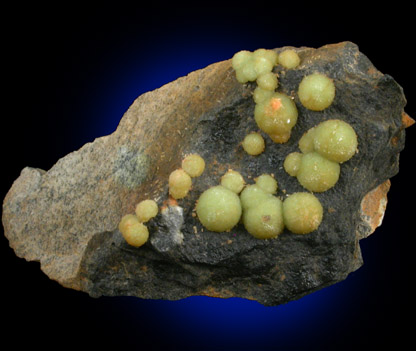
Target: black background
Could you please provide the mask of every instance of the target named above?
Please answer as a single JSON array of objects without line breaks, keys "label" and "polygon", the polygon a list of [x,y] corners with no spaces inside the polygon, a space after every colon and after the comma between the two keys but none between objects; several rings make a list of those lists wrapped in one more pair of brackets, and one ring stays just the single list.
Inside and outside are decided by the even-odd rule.
[{"label": "black background", "polygon": [[[199,60],[201,68],[213,62],[230,58],[239,49],[271,48],[285,45],[317,47],[346,40],[355,42],[381,72],[389,74],[403,87],[408,103],[405,109],[410,116],[416,118],[414,83],[414,29],[409,2],[399,1],[374,5],[351,1],[326,3],[248,2],[235,5],[210,2],[200,5],[155,3],[146,6],[82,5],[15,6],[3,11],[3,67],[4,87],[1,132],[2,172],[1,193],[2,199],[25,165],[47,170],[60,158],[98,137],[113,132],[124,112],[138,94],[159,87],[142,81],[136,91],[122,86],[129,69],[139,65],[138,75],[154,67],[153,59],[165,68],[174,61],[171,56],[179,55],[183,64],[179,76],[195,70],[194,63]],[[87,294],[63,288],[40,272],[38,263],[17,258],[5,237],[1,235],[1,293],[2,343],[11,342],[15,345],[52,347],[111,346],[144,350],[222,349],[220,342],[189,346],[186,335],[175,335],[130,314],[124,300],[117,298],[92,299]],[[343,320],[330,322],[340,326],[335,332],[328,321],[328,335],[305,338],[303,331],[285,345],[259,343],[258,349],[282,350],[369,349],[384,346],[400,349],[413,340],[412,329],[415,300],[412,286],[414,274],[414,230],[412,224],[415,201],[412,163],[416,134],[414,126],[407,130],[406,148],[401,154],[400,173],[393,178],[388,207],[383,224],[373,236],[362,242],[365,264],[356,274],[365,274],[366,293],[348,308],[350,312],[342,315]],[[102,120],[103,109],[112,109],[116,115],[114,120]],[[236,344],[234,349],[257,349],[252,346]],[[153,312],[143,304],[146,317]],[[180,49],[185,50],[187,56],[180,56]],[[173,74],[165,83],[176,78]],[[109,103],[113,94],[115,102]]]}]

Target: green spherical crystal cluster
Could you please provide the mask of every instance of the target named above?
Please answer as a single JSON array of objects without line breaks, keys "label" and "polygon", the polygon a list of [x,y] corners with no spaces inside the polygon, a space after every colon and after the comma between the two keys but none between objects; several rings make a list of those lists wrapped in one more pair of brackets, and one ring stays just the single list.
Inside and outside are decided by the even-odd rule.
[{"label": "green spherical crystal cluster", "polygon": [[316,111],[321,111],[330,106],[334,100],[335,94],[335,86],[332,80],[325,75],[321,73],[314,73],[304,77],[299,85],[298,91],[298,95],[301,102],[305,107],[311,110]]},{"label": "green spherical crystal cluster", "polygon": [[290,137],[292,128],[293,128],[297,121],[298,113],[295,103],[290,97],[282,93],[275,92],[271,96],[256,104],[254,112],[254,118],[259,128],[267,134],[276,143],[284,143],[288,141]]},{"label": "green spherical crystal cluster", "polygon": [[271,175],[267,174],[263,174],[261,175],[255,179],[256,184],[263,190],[268,193],[273,194],[277,193],[278,188],[278,184],[274,177]]},{"label": "green spherical crystal cluster", "polygon": [[203,158],[200,155],[196,154],[191,154],[187,156],[182,160],[182,168],[189,176],[193,178],[195,177],[199,177],[203,172],[205,168],[205,162]]},{"label": "green spherical crystal cluster", "polygon": [[[147,227],[143,223],[147,222],[158,214],[159,208],[155,200],[146,199],[137,204],[135,210],[135,214],[128,214],[123,216],[119,223],[119,230],[128,244],[132,246],[139,247],[146,243],[149,237],[149,232]],[[184,198],[188,193],[192,186],[192,179],[190,178],[198,177],[202,174],[205,168],[205,162],[201,156],[197,154],[188,154],[181,162],[182,167],[171,172],[168,179],[169,191],[169,195],[175,200]]]},{"label": "green spherical crystal cluster", "polygon": [[[205,229],[215,232],[230,232],[236,225],[242,224],[249,234],[258,239],[273,239],[282,234],[285,228],[295,234],[308,234],[318,229],[324,217],[324,210],[318,198],[312,192],[321,193],[335,186],[340,176],[341,164],[351,159],[357,151],[358,139],[355,130],[347,123],[339,119],[329,119],[309,129],[300,139],[298,144],[300,152],[292,152],[285,157],[283,167],[290,176],[296,177],[299,183],[310,192],[299,192],[278,197],[279,185],[273,174],[262,174],[254,179],[255,184],[247,184],[239,171],[230,169],[221,177],[218,185],[214,185],[201,193],[195,206],[196,216]],[[241,83],[256,82],[245,87],[253,88],[254,110],[254,119],[259,129],[275,143],[285,143],[290,139],[292,131],[298,120],[298,105],[303,112],[305,107],[313,112],[313,116],[328,108],[334,101],[336,92],[334,80],[322,73],[311,73],[303,77],[296,89],[283,88],[290,96],[280,91],[279,76],[276,72],[286,75],[288,70],[295,69],[302,63],[296,49],[288,48],[278,52],[273,50],[259,49],[252,52],[245,50],[236,53],[232,59],[232,66],[235,71],[237,81]],[[136,204],[135,213],[125,215],[119,223],[119,230],[128,244],[137,247],[144,245],[149,237],[149,231],[145,223],[157,216],[159,208],[154,200],[146,199]],[[193,152],[183,159],[179,168],[172,171],[169,176],[168,183],[169,201],[177,205],[176,201],[185,198],[191,189],[194,178],[201,176],[205,169],[205,160],[199,155]],[[260,132],[251,132],[245,136],[240,145],[249,156],[257,156],[264,152],[266,143]],[[273,146],[276,151],[280,146]],[[256,160],[263,160],[262,155]]]},{"label": "green spherical crystal cluster", "polygon": [[[273,50],[259,49],[253,52],[245,50],[239,52],[234,55],[232,59],[232,66],[236,72],[236,76],[237,80],[241,83],[245,83],[249,81],[264,80],[265,78],[263,75],[269,74],[277,63],[278,55]],[[272,90],[276,89],[274,87]]]},{"label": "green spherical crystal cluster", "polygon": [[216,232],[226,232],[232,230],[242,219],[242,223],[249,234],[258,239],[270,239],[278,237],[286,226],[292,233],[299,234],[310,233],[318,228],[322,220],[323,210],[319,200],[311,193],[299,193],[293,194],[283,200],[275,195],[278,190],[278,183],[272,174],[263,174],[255,179],[255,184],[246,185],[243,177],[238,171],[228,170],[221,178],[220,185],[213,186],[202,193],[197,201],[196,212],[198,219],[206,229]]},{"label": "green spherical crystal cluster", "polygon": [[299,193],[294,193],[284,200],[283,205],[283,216],[285,225],[292,233],[299,234],[307,234],[316,230],[322,221],[323,217],[323,208],[320,202],[313,194],[304,192],[297,192]]},{"label": "green spherical crystal cluster", "polygon": [[276,237],[283,232],[284,226],[283,218],[282,201],[278,198],[270,195],[256,206],[250,207],[244,212],[243,219],[244,226],[249,233],[256,238],[261,239],[268,239]]},{"label": "green spherical crystal cluster", "polygon": [[122,217],[121,221],[119,223],[119,230],[126,241],[130,245],[135,247],[139,247],[145,244],[149,237],[149,232],[147,227],[144,223],[155,217],[158,213],[158,204],[153,200],[147,199],[140,202],[136,205],[135,214],[128,214]]},{"label": "green spherical crystal cluster", "polygon": [[283,220],[282,201],[277,197],[272,195],[277,191],[278,186],[277,181],[270,175],[264,174],[255,179],[257,184],[252,184],[245,187],[240,196],[243,209],[243,223],[247,231],[253,236],[259,239],[267,239],[274,238],[283,232],[284,226]]},{"label": "green spherical crystal cluster", "polygon": [[340,164],[349,160],[357,151],[358,141],[357,136],[353,128],[347,122],[337,119],[333,119],[322,122],[305,133],[299,141],[299,148],[302,153],[294,152],[288,155],[284,162],[284,168],[288,174],[296,177],[301,185],[310,191],[317,192],[322,192],[334,187],[339,178],[340,172]]},{"label": "green spherical crystal cluster", "polygon": [[332,119],[321,123],[313,130],[313,146],[314,150],[327,159],[335,162],[342,163],[348,161],[356,153],[358,144],[357,136],[353,128],[347,122],[337,119]]},{"label": "green spherical crystal cluster", "polygon": [[245,83],[251,81],[256,81],[257,85],[253,93],[253,97],[256,104],[255,113],[255,120],[259,128],[268,135],[276,143],[283,143],[287,142],[291,134],[291,130],[296,123],[298,114],[296,106],[292,98],[283,93],[275,92],[279,84],[277,74],[273,73],[273,69],[279,62],[279,57],[281,57],[281,65],[288,69],[295,68],[301,62],[295,50],[286,50],[279,54],[272,50],[259,49],[253,52],[244,50],[235,54],[232,59],[232,65],[236,73],[237,80],[241,83]]},{"label": "green spherical crystal cluster", "polygon": [[217,185],[206,190],[202,193],[197,202],[196,211],[198,217],[203,226],[209,230],[216,232],[222,232],[231,230],[239,221],[242,213],[241,203],[238,195],[234,192],[221,185]]},{"label": "green spherical crystal cluster", "polygon": [[241,192],[245,185],[245,182],[243,177],[239,172],[229,169],[222,177],[220,183],[221,185],[237,194]]},{"label": "green spherical crystal cluster", "polygon": [[338,163],[329,160],[323,157],[319,154],[315,152],[311,152],[303,155],[301,161],[298,172],[296,174],[297,179],[302,186],[312,192],[323,192],[333,187],[338,181],[340,173],[340,167]]},{"label": "green spherical crystal cluster", "polygon": [[297,193],[290,195],[283,201],[279,198],[273,195],[277,190],[277,183],[272,176],[264,174],[256,179],[256,184],[247,185],[240,195],[240,198],[243,210],[243,223],[247,231],[253,236],[259,239],[268,239],[275,238],[281,234],[285,227],[295,234],[306,234],[316,230],[319,226],[323,217],[323,209],[319,200],[312,193]]},{"label": "green spherical crystal cluster", "polygon": [[119,230],[126,241],[130,245],[135,247],[139,247],[146,243],[149,237],[149,233],[147,227],[142,223],[138,219],[135,215],[131,214],[126,214],[121,220],[119,224]]},{"label": "green spherical crystal cluster", "polygon": [[148,199],[140,202],[136,205],[136,207],[135,212],[137,217],[140,222],[146,222],[157,215],[158,211],[158,207],[157,203],[153,200]]},{"label": "green spherical crystal cluster", "polygon": [[251,133],[247,135],[246,135],[242,143],[243,149],[250,155],[255,156],[260,154],[264,151],[265,147],[265,142],[263,138],[260,133],[254,132]]},{"label": "green spherical crystal cluster", "polygon": [[205,161],[200,155],[196,154],[190,154],[183,159],[181,164],[182,168],[177,169],[171,172],[169,176],[168,182],[169,186],[169,194],[172,198],[177,199],[182,199],[186,197],[191,189],[192,185],[192,178],[198,177],[202,174],[205,169]]},{"label": "green spherical crystal cluster", "polygon": [[169,178],[169,195],[175,199],[181,199],[185,197],[188,193],[191,188],[192,184],[192,180],[188,173],[181,169],[177,169],[170,173]]},{"label": "green spherical crystal cluster", "polygon": [[286,49],[279,54],[278,57],[279,64],[288,69],[293,69],[297,67],[300,63],[300,59],[298,55],[295,50],[291,49]]},{"label": "green spherical crystal cluster", "polygon": [[288,174],[292,176],[296,176],[300,168],[301,163],[302,159],[302,154],[298,152],[293,152],[286,156],[283,166],[285,170]]}]

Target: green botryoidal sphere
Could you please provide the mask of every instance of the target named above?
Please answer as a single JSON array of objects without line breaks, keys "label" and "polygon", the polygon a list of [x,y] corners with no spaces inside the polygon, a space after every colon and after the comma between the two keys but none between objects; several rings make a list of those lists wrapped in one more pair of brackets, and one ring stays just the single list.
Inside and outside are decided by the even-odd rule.
[{"label": "green botryoidal sphere", "polygon": [[243,176],[238,172],[230,169],[224,174],[221,178],[220,184],[226,188],[232,191],[237,194],[241,192],[244,187],[245,183]]},{"label": "green botryoidal sphere", "polygon": [[272,72],[267,72],[263,74],[258,76],[256,81],[259,88],[268,91],[274,91],[277,87],[278,86],[278,82],[277,75]]},{"label": "green botryoidal sphere", "polygon": [[300,184],[309,191],[316,192],[323,192],[333,187],[338,181],[340,173],[340,165],[323,157],[315,151],[302,156],[302,157],[300,166],[296,176]]},{"label": "green botryoidal sphere", "polygon": [[307,234],[316,230],[322,222],[323,216],[323,208],[317,197],[310,193],[302,192],[292,194],[283,201],[283,213],[284,223],[288,230],[296,234]]},{"label": "green botryoidal sphere", "polygon": [[320,123],[315,129],[313,139],[313,144],[314,150],[324,157],[334,162],[342,163],[349,160],[356,152],[358,144],[357,136],[353,128],[347,123],[338,119],[332,119]]},{"label": "green botryoidal sphere", "polygon": [[197,154],[190,154],[185,157],[182,161],[182,168],[189,176],[193,178],[195,177],[199,177],[203,172],[205,168],[205,162],[203,158],[199,155]]},{"label": "green botryoidal sphere", "polygon": [[169,194],[175,199],[181,199],[185,197],[188,193],[191,188],[192,184],[192,180],[190,176],[182,169],[177,169],[172,172],[169,176],[168,185],[169,183]]},{"label": "green botryoidal sphere", "polygon": [[276,237],[283,232],[284,227],[282,206],[282,202],[280,199],[269,194],[266,200],[260,202],[257,206],[252,207],[245,211],[243,217],[243,222],[246,229],[253,237],[260,239],[268,239]]},{"label": "green botryoidal sphere", "polygon": [[267,193],[261,188],[256,184],[250,184],[252,185],[247,185],[240,194],[241,204],[244,211],[252,207],[257,207],[260,203],[269,198],[270,194]]},{"label": "green botryoidal sphere", "polygon": [[286,143],[290,137],[292,129],[297,122],[298,112],[295,104],[291,98],[285,94],[276,92],[269,98],[256,104],[254,112],[255,121],[260,129],[269,135],[272,140],[276,143]]},{"label": "green botryoidal sphere", "polygon": [[210,231],[219,232],[229,231],[239,222],[242,212],[241,202],[239,196],[234,192],[220,185],[209,188],[203,192],[197,201],[196,212],[199,219],[203,226]]},{"label": "green botryoidal sphere", "polygon": [[143,223],[148,221],[152,218],[156,216],[158,213],[158,207],[157,203],[153,200],[149,199],[139,202],[136,206],[135,212],[139,221]]},{"label": "green botryoidal sphere", "polygon": [[293,152],[289,154],[286,156],[283,166],[285,170],[289,175],[293,176],[297,176],[300,167],[303,154],[302,154],[298,152]]},{"label": "green botryoidal sphere", "polygon": [[263,174],[261,175],[255,179],[256,184],[264,191],[267,193],[271,194],[275,194],[277,192],[278,186],[276,179],[272,176],[268,174]]},{"label": "green botryoidal sphere", "polygon": [[[233,56],[232,61],[232,66],[236,72],[236,76],[237,80],[241,83],[245,83],[249,81],[255,81],[261,76],[270,73],[275,65],[277,64],[277,54],[273,50],[259,49],[253,52],[245,50],[238,52]],[[275,79],[270,76],[266,79],[265,86],[270,87],[270,84],[276,84],[270,80]]]},{"label": "green botryoidal sphere", "polygon": [[321,111],[330,106],[334,100],[335,94],[335,86],[332,80],[325,75],[321,73],[314,73],[304,77],[299,85],[298,91],[298,95],[302,105],[311,110],[316,111]]},{"label": "green botryoidal sphere", "polygon": [[149,237],[149,233],[148,229],[144,224],[140,222],[136,215],[130,214],[126,214],[121,220],[119,224],[119,229],[122,235],[128,244],[135,247],[139,247],[146,243]]},{"label": "green botryoidal sphere", "polygon": [[263,138],[260,133],[254,132],[251,133],[247,135],[246,135],[242,143],[243,148],[249,155],[256,156],[260,154],[264,151],[265,147],[265,142]]},{"label": "green botryoidal sphere", "polygon": [[314,134],[316,127],[313,127],[303,134],[299,141],[299,148],[301,152],[305,154],[314,151]]},{"label": "green botryoidal sphere", "polygon": [[278,58],[279,64],[288,69],[292,69],[297,67],[300,63],[300,59],[298,55],[295,50],[292,49],[288,49],[283,51],[278,55]]}]

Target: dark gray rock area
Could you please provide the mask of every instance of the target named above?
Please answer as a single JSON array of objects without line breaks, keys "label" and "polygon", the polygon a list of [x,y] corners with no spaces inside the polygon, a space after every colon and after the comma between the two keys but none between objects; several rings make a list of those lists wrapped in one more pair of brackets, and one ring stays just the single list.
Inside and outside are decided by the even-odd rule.
[{"label": "dark gray rock area", "polygon": [[[26,167],[12,186],[3,203],[3,222],[6,237],[19,257],[40,261],[42,270],[50,277],[66,287],[84,291],[94,297],[126,295],[150,299],[179,299],[194,295],[204,295],[227,298],[236,296],[256,300],[265,305],[281,304],[342,280],[362,265],[359,240],[373,232],[380,223],[385,209],[389,181],[399,170],[399,153],[404,148],[405,128],[413,122],[404,112],[406,102],[402,89],[393,78],[378,71],[354,43],[346,42],[318,48],[295,48],[301,59],[301,65],[289,71],[278,65],[274,70],[279,76],[279,90],[293,97],[299,112],[298,120],[288,143],[275,145],[265,133],[266,148],[264,153],[255,157],[246,154],[240,144],[247,132],[258,131],[253,115],[255,105],[252,96],[256,83],[242,85],[237,82],[230,60],[216,63],[137,98],[123,117],[116,131],[112,134],[95,140],[61,159],[48,171]],[[290,152],[297,151],[299,138],[310,128],[325,120],[335,118],[345,120],[354,128],[358,136],[358,153],[350,160],[341,165],[341,176],[335,187],[323,193],[316,193],[324,208],[324,219],[318,230],[306,235],[295,235],[286,230],[277,239],[259,240],[249,235],[241,224],[225,234],[205,231],[195,214],[195,203],[201,193],[209,187],[218,184],[222,175],[230,168],[239,171],[250,185],[254,178],[264,173],[273,173],[279,184],[278,196],[282,198],[294,192],[305,191],[295,178],[288,175],[283,168],[283,161]],[[161,209],[157,217],[149,222],[150,240],[140,248],[131,247],[125,242],[117,228],[122,215],[133,212],[136,203],[147,198],[156,199]],[[297,88],[304,75],[320,71],[333,79],[336,89],[335,100],[329,108],[319,112],[308,110],[301,105],[297,96]],[[168,175],[179,166],[185,154],[198,152],[205,160],[207,166],[202,176],[194,178],[192,191],[185,199],[176,201],[168,198]]]}]

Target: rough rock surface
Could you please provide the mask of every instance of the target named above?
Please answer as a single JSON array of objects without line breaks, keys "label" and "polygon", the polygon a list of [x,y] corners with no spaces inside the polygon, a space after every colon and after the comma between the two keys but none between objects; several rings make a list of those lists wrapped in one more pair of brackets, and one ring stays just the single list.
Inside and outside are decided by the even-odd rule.
[{"label": "rough rock surface", "polygon": [[[254,103],[252,94],[255,84],[242,85],[236,81],[230,60],[216,63],[137,98],[123,117],[116,131],[111,135],[99,138],[62,158],[48,171],[27,167],[13,184],[3,203],[3,222],[5,234],[16,254],[28,260],[40,261],[42,270],[52,279],[67,287],[84,291],[92,296],[109,295],[131,295],[145,298],[178,299],[193,295],[228,297],[236,296],[256,300],[265,305],[275,305],[289,301],[344,279],[363,264],[358,241],[373,232],[380,223],[385,209],[389,180],[399,169],[399,154],[404,146],[405,129],[413,121],[404,113],[405,99],[401,87],[389,76],[378,71],[353,43],[347,42],[318,48],[296,48],[302,64],[292,71],[276,66],[280,82],[278,90],[292,96],[299,111],[298,121],[287,144],[274,144],[265,134],[266,152],[256,157],[246,155],[240,144],[244,136],[257,128],[253,117]],[[304,190],[294,178],[287,175],[282,166],[287,154],[297,150],[298,139],[309,128],[328,118],[340,118],[351,124],[358,134],[359,151],[352,159],[341,166],[341,177],[334,188],[317,195],[324,208],[324,219],[318,230],[308,235],[295,235],[286,231],[276,239],[261,241],[250,236],[240,224],[229,233],[215,233],[204,230],[193,212],[196,200],[202,191],[218,183],[221,175],[230,168],[240,171],[248,182],[262,173],[274,173],[279,183],[279,196]],[[132,213],[137,202],[147,198],[155,198],[163,210],[149,223],[150,239],[141,249],[127,245],[117,228],[120,219],[124,214]],[[336,88],[336,98],[329,108],[320,112],[309,111],[300,104],[296,91],[303,76],[315,71],[322,72],[333,78]],[[194,179],[193,189],[187,198],[177,202],[168,200],[167,180],[170,172],[179,167],[184,154],[196,152],[205,158],[207,167],[203,175]]]}]

